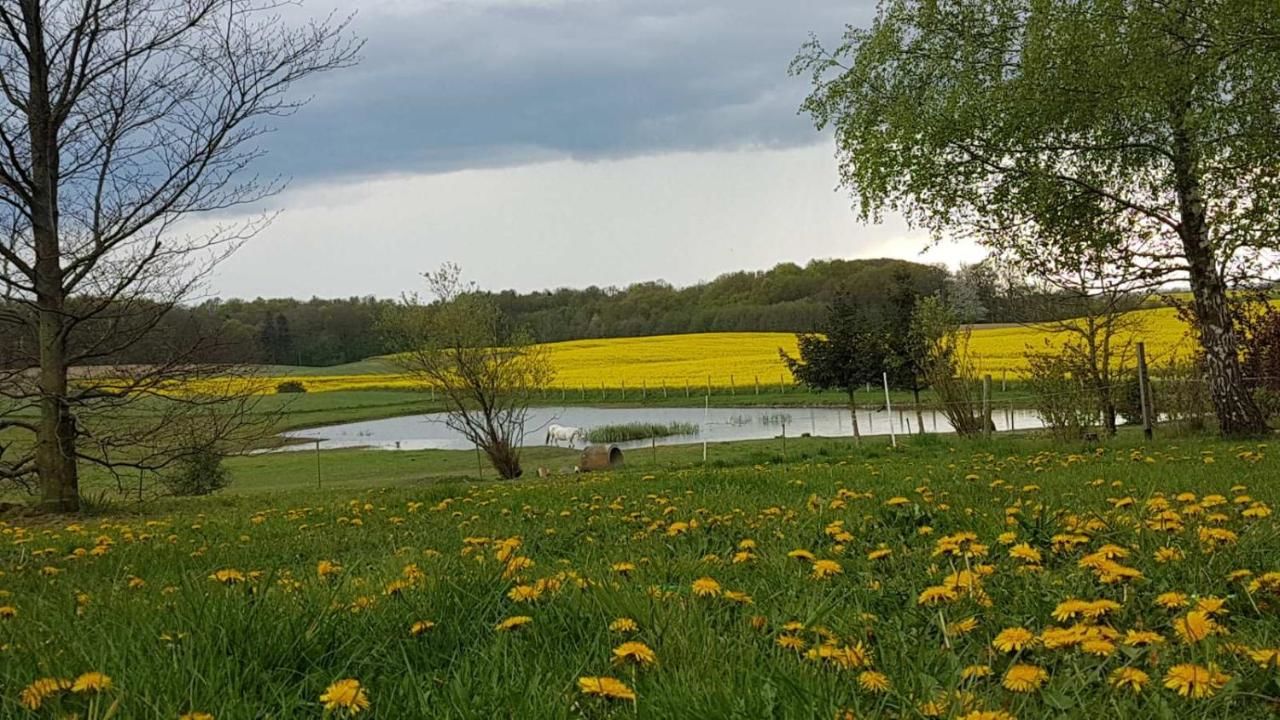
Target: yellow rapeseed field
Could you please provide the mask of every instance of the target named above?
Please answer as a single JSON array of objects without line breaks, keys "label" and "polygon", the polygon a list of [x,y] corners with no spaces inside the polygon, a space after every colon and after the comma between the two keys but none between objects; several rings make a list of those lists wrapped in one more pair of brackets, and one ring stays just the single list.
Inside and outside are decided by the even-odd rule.
[{"label": "yellow rapeseed field", "polygon": [[[796,342],[793,333],[713,333],[567,341],[547,344],[556,373],[555,386],[569,390],[618,388],[658,390],[665,385],[672,392],[689,388],[753,388],[757,380],[765,390],[794,382],[779,357],[779,349],[795,354]],[[979,372],[1018,378],[1027,368],[1025,354],[1030,349],[1042,350],[1060,345],[1065,336],[1046,329],[1012,325],[974,328],[970,346]],[[1171,356],[1191,353],[1194,345],[1184,324],[1171,307],[1139,311],[1143,321],[1133,337],[1146,341],[1151,362],[1159,362]],[[278,382],[288,379],[302,382],[309,392],[348,390],[399,390],[420,387],[419,383],[406,375],[394,373],[297,375],[261,378],[263,390],[270,393]]]}]

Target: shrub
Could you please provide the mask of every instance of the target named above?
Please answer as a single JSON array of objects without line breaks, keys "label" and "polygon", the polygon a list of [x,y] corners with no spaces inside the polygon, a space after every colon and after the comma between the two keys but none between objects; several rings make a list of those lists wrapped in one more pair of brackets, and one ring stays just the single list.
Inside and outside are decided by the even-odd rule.
[{"label": "shrub", "polygon": [[277,394],[284,394],[307,393],[305,385],[300,381],[294,380],[288,380],[277,383],[276,390]]},{"label": "shrub", "polygon": [[230,473],[223,464],[223,456],[211,448],[202,448],[180,459],[168,474],[162,477],[162,482],[173,496],[198,496],[209,495],[230,485],[231,481]]},{"label": "shrub", "polygon": [[1170,421],[1182,429],[1195,432],[1203,431],[1214,411],[1205,378],[1205,371],[1199,362],[1183,360],[1175,357],[1153,372],[1152,391],[1157,419]]},{"label": "shrub", "polygon": [[1031,391],[1035,408],[1046,428],[1056,437],[1066,440],[1081,440],[1098,416],[1096,399],[1080,379],[1079,367],[1065,354],[1028,352],[1026,356],[1029,368],[1027,383]]}]

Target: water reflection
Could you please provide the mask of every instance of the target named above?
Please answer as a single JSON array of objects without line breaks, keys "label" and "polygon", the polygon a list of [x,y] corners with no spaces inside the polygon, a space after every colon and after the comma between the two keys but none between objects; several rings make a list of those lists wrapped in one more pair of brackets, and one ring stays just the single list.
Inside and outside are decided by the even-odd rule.
[{"label": "water reflection", "polygon": [[[772,438],[784,434],[791,437],[802,435],[848,437],[852,431],[848,410],[833,408],[598,408],[576,407],[543,407],[531,409],[524,438],[525,446],[543,445],[547,426],[553,423],[585,428],[630,423],[689,423],[698,426],[698,434],[657,438],[657,445],[667,445]],[[360,447],[407,450],[436,449],[470,449],[473,445],[446,424],[444,414],[438,413],[352,423],[288,432],[285,437],[306,440],[311,448],[318,439],[322,449]],[[862,435],[888,435],[891,431],[907,434],[917,430],[914,411],[882,410],[859,410],[858,420]],[[997,431],[1043,427],[1039,417],[1031,410],[1002,410],[993,414],[993,421]],[[926,410],[923,414],[926,432],[952,433],[952,427],[941,414]],[[623,448],[649,446],[649,440],[618,444]]]}]

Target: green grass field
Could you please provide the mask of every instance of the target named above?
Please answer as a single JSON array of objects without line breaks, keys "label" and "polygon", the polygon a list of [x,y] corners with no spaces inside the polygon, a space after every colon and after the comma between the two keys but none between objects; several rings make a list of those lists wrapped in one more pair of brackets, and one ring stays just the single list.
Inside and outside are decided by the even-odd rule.
[{"label": "green grass field", "polygon": [[[810,438],[782,450],[773,440],[715,448],[716,467],[700,466],[700,448],[661,448],[657,459],[633,452],[624,473],[468,483],[472,453],[323,452],[321,488],[315,489],[313,454],[236,459],[236,486],[219,497],[116,506],[84,519],[4,520],[0,532],[0,716],[46,718],[273,717],[329,717],[416,718],[784,717],[1145,718],[1254,718],[1273,712],[1280,689],[1275,659],[1280,640],[1280,533],[1273,515],[1280,465],[1266,446],[1191,439],[1135,448],[1130,435],[1105,448],[1056,449],[1025,437],[976,444],[927,438],[901,449]],[[568,450],[529,455],[527,466],[569,462]]]}]

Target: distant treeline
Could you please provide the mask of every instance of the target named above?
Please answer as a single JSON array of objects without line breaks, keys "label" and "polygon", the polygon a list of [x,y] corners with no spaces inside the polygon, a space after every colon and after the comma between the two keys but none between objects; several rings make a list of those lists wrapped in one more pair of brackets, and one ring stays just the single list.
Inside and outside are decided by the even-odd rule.
[{"label": "distant treeline", "polygon": [[[527,293],[508,291],[493,294],[503,310],[542,341],[721,331],[813,331],[820,325],[830,301],[839,293],[847,293],[873,317],[878,315],[891,288],[906,283],[922,294],[944,293],[971,323],[1015,321],[1013,305],[993,274],[976,265],[951,274],[945,268],[893,259],[866,260],[816,260],[803,267],[788,262],[766,271],[728,273],[709,282],[678,289],[664,282],[639,283],[623,288],[562,289]],[[398,305],[392,300],[358,297],[334,299],[210,300],[197,305],[176,307],[165,313],[157,326],[125,351],[95,360],[101,363],[148,363],[171,354],[172,349],[194,347],[192,360],[314,366],[337,365],[395,351],[379,329],[379,319]],[[0,324],[0,365],[11,367],[34,354],[34,340],[21,323]],[[0,304],[0,317],[20,318],[23,306]]]}]

